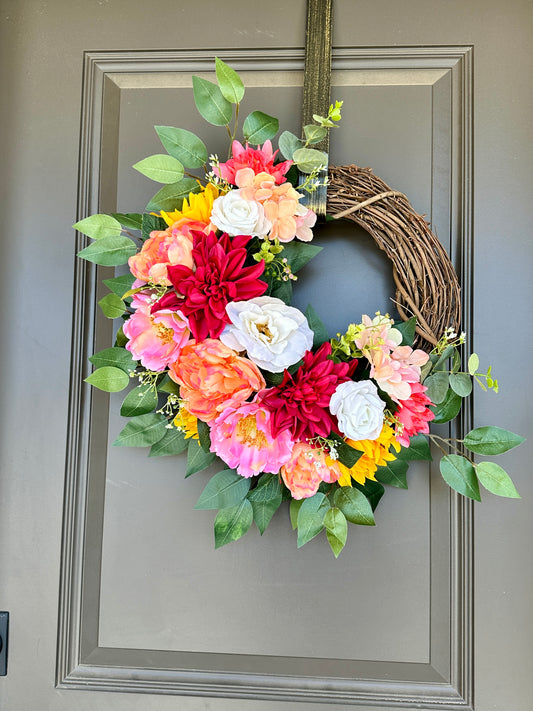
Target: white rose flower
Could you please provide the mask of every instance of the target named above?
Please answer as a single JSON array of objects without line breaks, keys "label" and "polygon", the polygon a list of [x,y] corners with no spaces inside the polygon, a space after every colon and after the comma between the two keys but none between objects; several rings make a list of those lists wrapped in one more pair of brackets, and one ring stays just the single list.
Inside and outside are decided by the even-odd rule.
[{"label": "white rose flower", "polygon": [[272,223],[266,218],[263,207],[260,203],[242,198],[240,190],[233,190],[219,197],[214,201],[210,220],[216,227],[232,236],[239,235],[248,235],[262,237],[266,236],[272,227]]},{"label": "white rose flower", "polygon": [[313,341],[313,334],[304,315],[298,309],[288,306],[278,298],[263,296],[248,300],[228,303],[225,309],[232,323],[227,325],[219,337],[225,345],[237,351],[246,350],[249,359],[261,368],[273,373],[281,372],[301,359],[306,351],[311,349]]},{"label": "white rose flower", "polygon": [[347,437],[355,441],[362,440],[376,440],[382,431],[385,402],[379,397],[376,385],[370,380],[356,382],[350,381],[341,384],[337,387],[330,400],[329,408],[331,413],[337,417],[340,431]]}]

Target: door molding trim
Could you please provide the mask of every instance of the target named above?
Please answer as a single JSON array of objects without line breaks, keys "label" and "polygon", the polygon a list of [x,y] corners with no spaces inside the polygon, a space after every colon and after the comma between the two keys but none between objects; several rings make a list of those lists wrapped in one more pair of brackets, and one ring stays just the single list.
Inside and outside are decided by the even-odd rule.
[{"label": "door molding trim", "polygon": [[[106,453],[91,447],[91,437],[106,423],[98,423],[90,414],[98,404],[105,407],[108,396],[82,383],[89,373],[87,357],[96,349],[109,345],[111,323],[103,330],[95,323],[101,269],[78,259],[75,266],[74,310],[62,541],[56,679],[57,687],[96,690],[337,703],[437,709],[473,709],[473,503],[450,491],[447,511],[439,513],[449,517],[448,559],[450,636],[443,654],[441,641],[430,635],[430,664],[387,663],[387,674],[381,662],[304,659],[290,658],[294,674],[287,676],[283,658],[255,656],[99,648],[98,642],[99,578],[102,538],[103,504]],[[299,86],[305,56],[302,49],[283,49],[87,52],[84,58],[78,192],[78,219],[99,211],[115,211],[117,164],[116,153],[105,148],[116,144],[122,78],[155,82],[163,74],[211,73],[215,54],[241,72],[294,72]],[[442,102],[450,103],[450,210],[440,237],[447,244],[462,285],[463,302],[462,325],[469,334],[473,333],[472,176],[473,146],[473,48],[468,46],[400,47],[341,47],[333,49],[333,80],[336,71],[427,73],[432,76],[433,121],[439,119]],[[458,436],[472,425],[473,411],[467,408],[451,433]],[[76,252],[85,245],[85,237],[77,235]],[[432,559],[438,542],[431,538]],[[94,475],[103,468],[104,477]]]}]

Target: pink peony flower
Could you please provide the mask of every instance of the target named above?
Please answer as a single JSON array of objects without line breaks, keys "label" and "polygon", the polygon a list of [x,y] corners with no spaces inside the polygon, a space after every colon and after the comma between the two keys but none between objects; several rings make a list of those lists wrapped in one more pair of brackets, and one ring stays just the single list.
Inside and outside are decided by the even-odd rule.
[{"label": "pink peony flower", "polygon": [[229,467],[236,468],[238,474],[246,478],[257,475],[262,472],[277,473],[282,465],[289,460],[294,444],[291,439],[289,432],[285,431],[275,438],[271,436],[270,413],[255,402],[242,404],[239,408],[231,407],[225,408],[215,421],[211,423],[211,451],[216,453]]},{"label": "pink peony flower", "polygon": [[193,264],[192,252],[193,248],[193,239],[192,230],[204,231],[207,225],[186,218],[182,218],[164,231],[154,231],[150,233],[150,237],[143,245],[139,253],[129,258],[128,262],[131,273],[136,277],[144,282],[168,286],[171,284],[167,272],[167,267],[173,265],[181,265],[192,268]]},{"label": "pink peony flower", "polygon": [[218,417],[224,409],[230,407],[237,408],[247,400],[251,395],[265,387],[265,382],[257,366],[246,358],[238,356],[235,352],[216,339],[208,339],[198,343],[192,342],[183,348],[177,360],[169,365],[169,376],[181,386],[180,395],[185,402],[187,411],[206,422],[210,422]]},{"label": "pink peony flower", "polygon": [[177,359],[181,350],[189,340],[190,334],[187,320],[180,311],[162,310],[154,314],[150,313],[152,303],[149,294],[136,294],[132,303],[135,310],[131,317],[124,323],[123,328],[124,333],[129,340],[125,347],[129,350],[135,360],[139,360],[144,367],[153,371],[162,371],[171,363]]},{"label": "pink peony flower", "polygon": [[284,482],[291,492],[293,498],[297,500],[313,496],[317,491],[322,481],[332,483],[338,480],[340,476],[340,469],[335,462],[328,466],[323,450],[314,448],[303,442],[299,442],[294,445],[290,459],[281,469],[281,474]]},{"label": "pink peony flower", "polygon": [[380,349],[369,354],[369,359],[371,363],[370,377],[374,378],[382,390],[388,393],[396,403],[407,399],[411,396],[412,384],[419,383],[421,375],[421,367],[429,360],[429,355],[421,350],[414,350],[408,346],[398,346],[389,355]]},{"label": "pink peony flower", "polygon": [[262,148],[250,148],[247,143],[245,148],[240,142],[235,140],[232,144],[232,153],[233,157],[226,162],[218,165],[213,165],[213,169],[216,174],[231,184],[236,185],[235,178],[237,171],[243,168],[251,168],[255,174],[266,173],[273,176],[277,184],[283,183],[285,174],[286,174],[293,162],[289,161],[281,162],[276,165],[273,164],[278,151],[272,152],[272,145],[270,140],[265,141]]},{"label": "pink peony flower", "polygon": [[409,447],[409,442],[410,438],[419,433],[425,434],[429,433],[429,422],[434,419],[434,413],[428,408],[432,404],[430,399],[424,393],[428,388],[420,383],[413,383],[411,386],[411,395],[409,399],[400,401],[398,411],[395,413],[400,425],[396,430],[395,436],[402,446]]}]

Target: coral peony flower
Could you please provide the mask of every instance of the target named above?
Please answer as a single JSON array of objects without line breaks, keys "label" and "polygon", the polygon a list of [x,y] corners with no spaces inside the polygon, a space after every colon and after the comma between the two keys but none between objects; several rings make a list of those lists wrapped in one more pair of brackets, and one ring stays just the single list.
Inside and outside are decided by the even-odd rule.
[{"label": "coral peony flower", "polygon": [[251,168],[255,174],[262,173],[266,173],[273,176],[277,184],[283,183],[285,174],[286,174],[293,162],[289,160],[273,165],[278,151],[272,152],[272,145],[270,140],[265,141],[262,148],[250,148],[247,143],[245,148],[240,142],[235,140],[232,144],[232,156],[227,162],[212,166],[215,173],[217,175],[231,184],[236,185],[235,178],[238,171],[243,168]]},{"label": "coral peony flower", "polygon": [[125,346],[135,360],[139,360],[144,367],[153,371],[162,371],[177,358],[181,350],[189,340],[190,334],[187,320],[180,311],[161,310],[155,314],[151,313],[151,300],[149,296],[141,294],[136,295],[132,303],[135,310],[131,317],[123,324],[124,335],[129,339]]},{"label": "coral peony flower", "polygon": [[183,201],[181,209],[170,212],[161,211],[161,216],[170,227],[176,222],[184,218],[197,222],[203,223],[204,228],[210,224],[210,217],[214,201],[219,195],[219,191],[217,187],[210,183],[198,193],[190,193],[188,201],[185,197]]},{"label": "coral peony flower", "polygon": [[272,412],[272,433],[275,437],[281,432],[288,429],[292,434],[294,440],[310,439],[316,436],[328,437],[332,430],[338,432],[337,421],[329,410],[330,397],[341,382],[347,381],[357,364],[356,360],[346,363],[334,363],[329,357],[331,353],[331,345],[328,341],[322,345],[315,354],[309,351],[304,354],[302,366],[292,375],[285,371],[282,383],[261,393],[260,400]]},{"label": "coral peony flower", "polygon": [[239,190],[233,190],[215,199],[211,216],[212,223],[220,230],[233,236],[238,235],[249,235],[253,237],[265,237],[272,227],[272,223],[266,218],[264,208],[259,202],[245,198]]},{"label": "coral peony flower", "polygon": [[182,218],[164,231],[152,231],[149,238],[143,245],[139,253],[129,258],[128,263],[131,272],[137,279],[154,284],[167,286],[171,284],[167,274],[167,267],[173,265],[181,265],[192,268],[193,264],[192,252],[193,246],[193,239],[192,230],[202,231],[206,227],[203,223],[190,220],[186,218]]},{"label": "coral peony flower", "polygon": [[428,408],[432,404],[430,399],[424,394],[428,387],[418,383],[411,384],[411,395],[409,399],[400,401],[398,410],[395,414],[400,424],[396,429],[396,437],[402,446],[409,447],[409,439],[419,433],[425,434],[429,433],[429,422],[434,419],[434,413]]},{"label": "coral peony flower", "polygon": [[[363,453],[356,463],[350,469],[337,460],[337,462],[341,475],[338,480],[339,486],[352,486],[351,478],[362,485],[366,479],[375,480],[375,473],[378,466],[385,466],[388,462],[396,459],[395,455],[390,451],[391,447],[397,452],[402,448],[395,436],[394,430],[385,423],[378,438],[373,440],[362,440],[354,441],[350,439],[345,440],[351,447]],[[330,459],[327,455],[326,460],[330,464]]]},{"label": "coral peony flower", "polygon": [[298,309],[288,306],[278,298],[263,296],[245,301],[231,302],[225,307],[231,322],[220,335],[220,340],[229,347],[237,351],[246,350],[249,358],[261,368],[270,372],[277,373],[298,362],[307,350],[311,349],[314,335],[308,324],[306,317]]},{"label": "coral peony flower", "polygon": [[383,425],[383,414],[386,403],[379,397],[376,385],[370,380],[356,382],[350,381],[339,384],[331,397],[329,408],[332,414],[337,417],[338,427],[342,434],[354,440],[373,440],[380,436]]},{"label": "coral peony flower", "polygon": [[313,496],[317,491],[322,481],[332,483],[338,480],[340,472],[336,462],[327,463],[323,450],[314,448],[304,442],[297,442],[294,447],[290,459],[281,469],[281,475],[293,498],[297,500]]},{"label": "coral peony flower", "polygon": [[219,239],[213,231],[207,235],[200,233],[194,233],[193,260],[197,270],[182,266],[172,266],[168,268],[168,275],[180,298],[174,293],[167,294],[153,306],[154,312],[161,308],[180,309],[188,318],[191,331],[196,340],[201,341],[208,337],[217,338],[229,321],[225,308],[228,302],[252,298],[262,295],[267,288],[267,284],[257,278],[264,272],[264,261],[248,267],[243,266],[247,257],[246,246],[250,236],[238,236],[232,239],[225,233]]},{"label": "coral peony flower", "polygon": [[236,468],[238,474],[247,478],[263,472],[277,473],[282,465],[289,460],[294,444],[287,430],[275,438],[271,436],[270,413],[255,402],[242,404],[239,408],[231,407],[225,408],[215,421],[211,423],[211,451],[216,453],[229,467]]},{"label": "coral peony flower", "polygon": [[190,343],[183,348],[178,359],[169,365],[169,376],[180,385],[180,396],[185,402],[186,411],[205,422],[212,422],[226,407],[238,407],[254,393],[265,387],[265,382],[258,368],[249,360],[239,356],[217,339],[208,339],[198,343]]}]

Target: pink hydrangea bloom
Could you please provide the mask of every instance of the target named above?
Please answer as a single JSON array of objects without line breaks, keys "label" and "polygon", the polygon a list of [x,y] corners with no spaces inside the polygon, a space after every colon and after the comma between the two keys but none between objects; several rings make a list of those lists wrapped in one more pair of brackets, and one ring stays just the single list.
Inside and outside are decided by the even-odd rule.
[{"label": "pink hydrangea bloom", "polygon": [[429,355],[421,350],[414,350],[408,346],[398,346],[389,355],[380,349],[372,352],[369,359],[371,363],[370,377],[374,378],[381,389],[388,393],[395,402],[406,400],[412,395],[412,385],[420,382],[421,368],[429,359]]},{"label": "pink hydrangea bloom", "polygon": [[250,148],[247,143],[244,147],[240,142],[235,140],[232,144],[232,158],[225,162],[218,165],[213,165],[213,169],[216,174],[231,184],[236,185],[235,178],[238,171],[243,168],[251,168],[255,174],[262,173],[266,173],[273,176],[277,184],[284,182],[284,177],[293,162],[289,160],[273,165],[278,151],[273,152],[272,145],[270,140],[265,141],[262,148]]},{"label": "pink hydrangea bloom", "polygon": [[396,329],[392,328],[393,321],[389,318],[378,313],[373,320],[367,315],[362,315],[362,322],[358,327],[358,331],[355,343],[358,349],[360,349],[367,358],[375,351],[381,351],[388,353],[396,348],[402,342],[402,334]]},{"label": "pink hydrangea bloom", "polygon": [[131,317],[124,324],[123,329],[124,333],[129,340],[125,347],[131,352],[133,358],[140,361],[145,368],[154,371],[162,371],[171,363],[177,359],[181,350],[189,340],[190,332],[187,320],[180,311],[162,310],[152,315],[151,310],[152,301],[148,293],[141,293],[134,296],[132,304],[135,310]]},{"label": "pink hydrangea bloom", "polygon": [[411,395],[409,399],[400,402],[396,417],[401,425],[396,427],[396,431],[395,436],[402,446],[409,447],[409,439],[419,433],[425,434],[429,433],[429,422],[434,419],[434,414],[429,408],[431,401],[425,394],[427,387],[418,382],[411,385]]},{"label": "pink hydrangea bloom", "polygon": [[236,468],[238,475],[249,478],[262,472],[277,473],[282,465],[289,460],[294,444],[287,430],[274,439],[271,434],[270,413],[255,402],[242,404],[239,408],[229,407],[224,409],[217,419],[211,423],[211,451],[216,453],[229,467]]},{"label": "pink hydrangea bloom", "polygon": [[335,461],[330,466],[326,461],[326,457],[322,449],[314,448],[303,442],[297,442],[294,446],[290,459],[281,469],[281,474],[284,482],[291,492],[293,498],[297,500],[313,496],[317,491],[322,481],[332,483],[338,480],[340,476],[340,470]]}]

